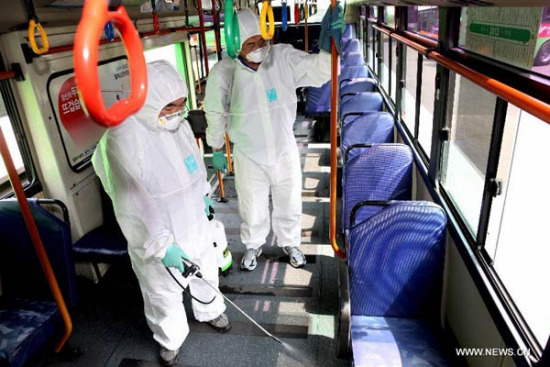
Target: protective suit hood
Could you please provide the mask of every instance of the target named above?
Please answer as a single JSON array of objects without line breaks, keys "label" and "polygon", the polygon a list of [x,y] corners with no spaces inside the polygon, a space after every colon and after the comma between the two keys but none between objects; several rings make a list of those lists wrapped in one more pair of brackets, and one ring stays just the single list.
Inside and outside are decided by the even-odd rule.
[{"label": "protective suit hood", "polygon": [[163,60],[151,62],[147,64],[148,81],[148,90],[146,99],[142,108],[133,117],[151,131],[161,131],[157,123],[160,112],[166,105],[173,101],[183,97],[187,98],[188,94],[188,90],[185,82],[176,69],[170,64]]},{"label": "protective suit hood", "polygon": [[254,36],[261,35],[260,29],[259,20],[258,16],[249,8],[241,9],[237,14],[239,26],[240,40],[240,49],[247,39]]}]

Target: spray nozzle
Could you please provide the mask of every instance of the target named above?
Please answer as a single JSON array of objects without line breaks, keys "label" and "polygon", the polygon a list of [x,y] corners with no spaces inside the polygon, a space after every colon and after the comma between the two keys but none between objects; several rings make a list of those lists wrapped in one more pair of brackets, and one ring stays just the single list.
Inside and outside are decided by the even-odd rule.
[{"label": "spray nozzle", "polygon": [[184,266],[184,270],[182,274],[183,277],[186,278],[193,275],[197,277],[198,278],[202,278],[202,274],[200,272],[200,267],[196,264],[190,260],[182,258],[182,262]]}]

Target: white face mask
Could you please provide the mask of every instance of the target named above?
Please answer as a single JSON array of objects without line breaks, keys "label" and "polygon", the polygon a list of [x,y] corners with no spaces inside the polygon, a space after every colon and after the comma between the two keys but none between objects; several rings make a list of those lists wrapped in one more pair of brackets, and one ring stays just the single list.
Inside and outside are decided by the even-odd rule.
[{"label": "white face mask", "polygon": [[257,49],[250,53],[246,55],[246,59],[251,62],[254,63],[262,63],[266,58],[269,52],[270,47],[269,44],[265,46]]},{"label": "white face mask", "polygon": [[172,131],[176,130],[180,125],[183,122],[184,118],[185,111],[182,110],[171,114],[160,116],[158,119],[158,125],[160,128]]}]

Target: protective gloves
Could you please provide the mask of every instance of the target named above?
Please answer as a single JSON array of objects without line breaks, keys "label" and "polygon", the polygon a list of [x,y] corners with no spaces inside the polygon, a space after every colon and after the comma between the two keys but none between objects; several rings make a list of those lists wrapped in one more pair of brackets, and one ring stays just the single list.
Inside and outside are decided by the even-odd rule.
[{"label": "protective gloves", "polygon": [[204,196],[205,210],[206,216],[209,217],[212,213],[213,215],[214,208],[213,200],[212,202],[211,198],[207,195]]},{"label": "protective gloves", "polygon": [[166,267],[173,267],[179,269],[180,273],[183,273],[184,269],[184,266],[181,259],[183,258],[189,260],[188,256],[180,247],[175,244],[170,244],[167,249],[164,257],[162,260],[163,265]]},{"label": "protective gloves", "polygon": [[330,6],[327,10],[321,22],[321,31],[319,39],[319,48],[327,52],[331,53],[331,46],[330,37],[334,38],[336,47],[338,54],[341,54],[341,39],[346,26],[343,17],[343,9],[338,0],[334,9],[334,12]]},{"label": "protective gloves", "polygon": [[227,159],[222,151],[215,151],[213,154],[213,165],[214,169],[218,170],[223,171],[227,168]]}]

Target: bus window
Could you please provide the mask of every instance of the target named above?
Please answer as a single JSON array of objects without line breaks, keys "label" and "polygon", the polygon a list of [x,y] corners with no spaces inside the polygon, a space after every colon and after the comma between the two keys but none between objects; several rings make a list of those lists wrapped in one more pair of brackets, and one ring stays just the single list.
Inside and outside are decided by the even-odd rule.
[{"label": "bus window", "polygon": [[422,56],[423,61],[422,72],[422,87],[420,108],[419,115],[419,122],[418,141],[421,147],[429,159],[430,153],[432,141],[433,119],[435,91],[436,62],[427,58]]},{"label": "bus window", "polygon": [[393,6],[388,6],[384,7],[384,23],[390,27],[393,28],[395,28],[395,7]]},{"label": "bus window", "polygon": [[389,96],[390,93],[390,78],[389,74],[390,66],[390,47],[391,43],[390,38],[387,34],[381,32],[382,46],[382,66],[379,77],[380,77],[382,87]]},{"label": "bus window", "polygon": [[542,162],[541,158],[550,156],[550,125],[510,104],[508,110],[497,176],[502,181],[501,194],[494,199],[491,208],[489,227],[485,248],[489,257],[493,260],[493,267],[539,344],[544,347],[550,335],[550,298],[545,291],[550,274],[548,263],[550,257],[548,215],[548,208],[550,204],[550,195],[544,184],[550,181],[550,172]]},{"label": "bus window", "polygon": [[391,40],[391,51],[390,49],[392,63],[391,61],[391,98],[394,102],[394,104],[397,100],[397,65],[398,61],[397,52],[397,47],[398,43],[395,40]]},{"label": "bus window", "polygon": [[408,30],[433,39],[438,39],[439,13],[439,8],[436,6],[413,6],[408,8]]},{"label": "bus window", "polygon": [[451,73],[451,80],[454,80],[454,91],[449,92],[449,99],[448,103],[449,115],[447,126],[450,130],[450,139],[444,143],[442,158],[441,175],[440,180],[442,186],[446,191],[465,221],[472,234],[476,236],[480,213],[492,131],[496,102],[496,97],[463,77]]},{"label": "bus window", "polygon": [[401,93],[402,96],[401,101],[401,118],[412,135],[415,131],[416,104],[417,92],[417,83],[418,61],[419,53],[411,49],[403,46],[404,54],[404,58],[406,61],[403,65],[403,73],[405,82],[404,87]]},{"label": "bus window", "polygon": [[537,41],[535,48],[534,60],[533,65],[534,65],[533,70],[542,74],[550,76],[550,7],[544,7],[541,19],[541,23],[539,29]]},{"label": "bus window", "polygon": [[[24,164],[10,119],[7,112],[3,98],[0,101],[0,125],[10,152],[12,157],[13,162],[17,171],[20,175],[25,172],[25,168]],[[3,197],[5,193],[3,189],[5,185],[9,182],[8,174],[4,163],[0,157],[1,164],[0,167],[0,186],[2,190],[1,194]],[[11,187],[7,190],[10,191]]]},{"label": "bus window", "polygon": [[376,46],[374,42],[375,40],[374,34],[374,30],[372,26],[372,23],[369,22],[367,28],[368,45],[369,45],[367,58],[367,62],[373,72],[375,69],[375,54]]}]

